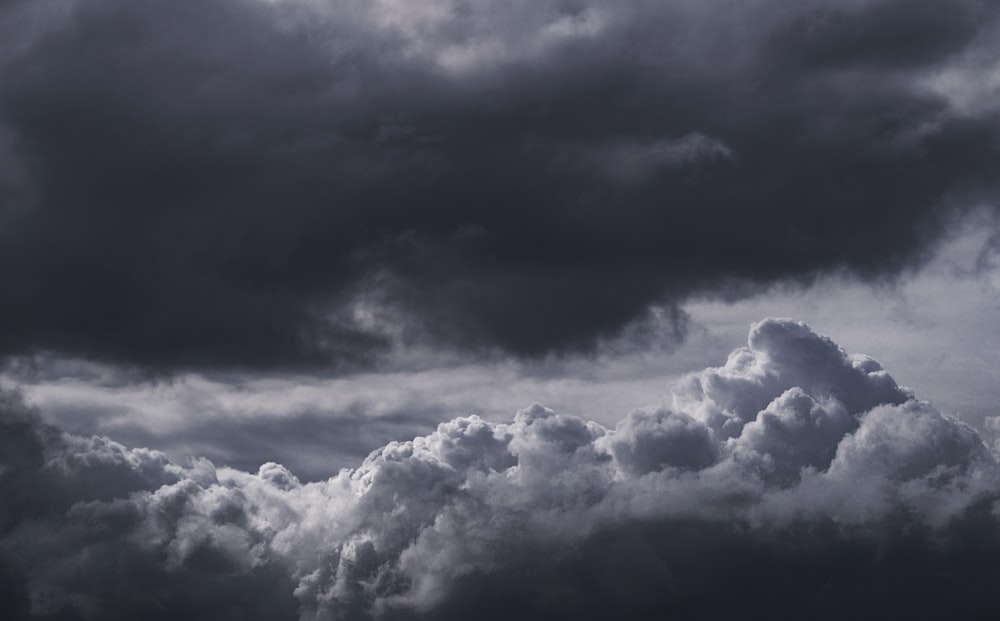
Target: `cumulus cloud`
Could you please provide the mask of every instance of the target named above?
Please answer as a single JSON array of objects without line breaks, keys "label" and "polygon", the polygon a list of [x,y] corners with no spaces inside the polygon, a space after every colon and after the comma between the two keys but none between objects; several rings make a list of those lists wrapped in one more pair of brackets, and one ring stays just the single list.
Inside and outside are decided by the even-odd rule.
[{"label": "cumulus cloud", "polygon": [[733,353],[725,365],[695,373],[675,385],[671,407],[634,412],[612,428],[533,404],[506,423],[492,423],[471,415],[441,424],[433,433],[378,448],[359,465],[326,480],[304,483],[280,463],[267,462],[253,474],[199,460],[182,466],[152,450],[130,449],[105,438],[76,437],[44,424],[13,392],[4,392],[0,422],[0,489],[3,493],[0,594],[16,618],[240,618],[244,619],[597,618],[619,613],[647,619],[673,613],[686,618],[713,618],[736,611],[782,618],[862,616],[979,618],[996,609],[985,588],[1000,572],[997,510],[1000,486],[997,458],[974,429],[915,399],[870,358],[851,355],[798,321],[769,319],[752,326],[747,347]]},{"label": "cumulus cloud", "polygon": [[819,274],[846,273],[865,279],[892,277],[922,260],[947,223],[971,205],[995,206],[999,126],[994,106],[969,104],[994,83],[996,3],[981,0],[757,2],[457,1],[178,0],[12,0],[0,6],[0,343],[2,356],[48,352],[167,370],[226,367],[288,369],[366,366],[399,339],[476,352],[498,349],[525,357],[592,349],[658,308],[677,310],[691,295],[736,298],[775,282],[805,282]]}]

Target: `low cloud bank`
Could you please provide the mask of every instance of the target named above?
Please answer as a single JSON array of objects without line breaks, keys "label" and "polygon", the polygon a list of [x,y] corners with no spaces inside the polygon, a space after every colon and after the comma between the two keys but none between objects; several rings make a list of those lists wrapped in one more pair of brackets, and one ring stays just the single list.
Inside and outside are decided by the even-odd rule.
[{"label": "low cloud bank", "polygon": [[17,618],[67,619],[186,618],[236,619],[599,618],[625,614],[630,618],[711,618],[738,612],[790,618],[911,617],[989,618],[999,607],[988,595],[1000,574],[1000,475],[995,454],[974,429],[917,400],[870,357],[850,355],[800,322],[767,319],[752,326],[747,347],[734,351],[724,365],[687,376],[676,385],[670,407],[634,412],[612,429],[533,404],[502,425],[467,416],[444,423],[428,435],[386,445],[329,480],[304,484],[284,466],[268,462],[251,474],[197,459],[182,467],[154,450],[128,448],[106,438],[72,436],[45,424],[11,391],[0,396],[0,601]]}]

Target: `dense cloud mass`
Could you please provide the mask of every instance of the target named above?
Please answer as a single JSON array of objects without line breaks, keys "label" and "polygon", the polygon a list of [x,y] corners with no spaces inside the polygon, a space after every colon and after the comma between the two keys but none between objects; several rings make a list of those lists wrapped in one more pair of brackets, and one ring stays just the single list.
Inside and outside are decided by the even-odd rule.
[{"label": "dense cloud mass", "polygon": [[523,355],[592,347],[697,294],[736,298],[774,281],[802,281],[837,269],[869,279],[890,276],[920,260],[948,220],[970,205],[995,205],[1000,124],[989,86],[998,51],[997,3],[985,0],[713,1],[580,1],[338,0],[10,0],[0,4],[0,306],[0,355],[51,352],[154,367],[294,367],[364,363],[392,342],[423,340],[450,347],[503,350]]},{"label": "dense cloud mass", "polygon": [[747,347],[733,352],[725,365],[689,375],[676,385],[670,407],[633,413],[612,429],[533,404],[502,425],[467,416],[442,424],[432,434],[378,448],[359,465],[327,480],[305,484],[280,464],[265,463],[253,474],[198,460],[182,467],[155,451],[127,448],[106,438],[73,436],[46,425],[11,392],[4,392],[0,412],[0,599],[13,619],[465,619],[716,618],[735,613],[754,618],[994,618],[998,610],[992,587],[1000,576],[1000,471],[995,454],[972,428],[915,399],[868,356],[849,356],[833,342],[795,321],[768,319],[752,326]]}]

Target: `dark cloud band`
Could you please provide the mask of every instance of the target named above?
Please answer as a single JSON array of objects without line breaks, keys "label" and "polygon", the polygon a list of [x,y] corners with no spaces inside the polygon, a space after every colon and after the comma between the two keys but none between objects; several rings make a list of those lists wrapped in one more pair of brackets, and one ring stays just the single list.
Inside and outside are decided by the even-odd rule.
[{"label": "dark cloud band", "polygon": [[5,163],[0,186],[0,354],[22,354],[45,350],[165,368],[204,366],[285,367],[364,363],[395,340],[429,340],[450,346],[501,349],[524,355],[592,347],[657,306],[672,308],[693,293],[737,297],[775,280],[807,280],[817,273],[842,270],[871,279],[893,274],[921,259],[948,219],[965,205],[994,202],[999,128],[995,110],[964,113],[923,82],[934,72],[989,49],[995,4],[971,1],[812,3],[807,8],[770,1],[719,11],[689,3],[538,3],[515,10],[503,2],[315,3],[238,1],[99,2],[10,2],[1,7],[12,31],[0,57],[0,161]]}]

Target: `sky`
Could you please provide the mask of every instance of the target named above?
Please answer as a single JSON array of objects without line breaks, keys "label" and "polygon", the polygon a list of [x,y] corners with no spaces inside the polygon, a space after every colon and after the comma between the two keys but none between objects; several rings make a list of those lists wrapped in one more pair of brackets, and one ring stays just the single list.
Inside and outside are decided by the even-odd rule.
[{"label": "sky", "polygon": [[0,0],[0,606],[16,620],[167,619],[714,619],[733,614],[779,618],[994,618],[1000,611],[988,595],[1000,574],[1000,410],[996,402],[1000,339],[1000,5],[989,0],[534,0]]}]

